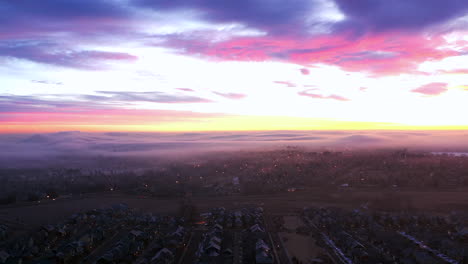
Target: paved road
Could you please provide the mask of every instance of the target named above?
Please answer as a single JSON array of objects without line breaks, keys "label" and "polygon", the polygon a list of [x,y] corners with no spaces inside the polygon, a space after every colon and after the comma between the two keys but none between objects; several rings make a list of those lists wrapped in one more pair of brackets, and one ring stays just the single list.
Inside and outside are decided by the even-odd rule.
[{"label": "paved road", "polygon": [[264,214],[264,219],[266,230],[268,233],[269,238],[271,245],[272,246],[275,258],[275,263],[284,264],[290,264],[291,262],[286,251],[285,251],[280,238],[278,234],[274,228],[274,225],[272,221],[272,216],[268,214]]},{"label": "paved road", "polygon": [[234,256],[233,260],[233,264],[242,264],[243,255],[242,242],[242,235],[239,231],[235,231],[234,233],[233,240],[233,256]]},{"label": "paved road", "polygon": [[97,261],[99,257],[103,255],[109,250],[130,232],[130,229],[124,229],[117,232],[111,237],[103,242],[101,245],[96,248],[87,256],[83,262],[83,264],[92,264],[96,261]]},{"label": "paved road", "polygon": [[195,254],[201,241],[202,237],[203,231],[199,230],[193,230],[189,242],[186,247],[185,250],[179,260],[178,264],[193,264],[196,258]]}]

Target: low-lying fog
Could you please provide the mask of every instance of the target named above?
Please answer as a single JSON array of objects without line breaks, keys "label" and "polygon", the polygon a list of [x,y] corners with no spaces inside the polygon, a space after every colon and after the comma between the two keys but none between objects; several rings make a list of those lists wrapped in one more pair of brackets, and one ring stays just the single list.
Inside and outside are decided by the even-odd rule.
[{"label": "low-lying fog", "polygon": [[468,131],[290,131],[234,132],[167,133],[94,133],[73,131],[44,134],[6,134],[0,135],[0,166],[6,167],[31,166],[48,166],[56,161],[65,159],[69,162],[74,162],[78,159],[90,159],[108,157],[156,157],[160,158],[171,157],[178,157],[209,152],[281,148],[288,146],[297,146],[321,150],[327,149],[336,150],[382,148],[406,148],[418,150],[433,151],[466,152],[468,148]]}]

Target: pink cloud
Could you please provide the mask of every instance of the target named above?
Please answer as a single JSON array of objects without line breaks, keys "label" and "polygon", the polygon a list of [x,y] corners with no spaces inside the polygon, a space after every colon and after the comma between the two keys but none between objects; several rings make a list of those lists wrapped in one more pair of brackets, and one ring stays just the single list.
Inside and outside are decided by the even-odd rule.
[{"label": "pink cloud", "polygon": [[338,95],[334,95],[334,94],[326,96],[324,95],[313,93],[308,93],[312,90],[305,90],[297,93],[299,94],[297,95],[304,96],[316,99],[329,99],[341,101],[349,101],[349,99]]},{"label": "pink cloud", "polygon": [[187,111],[163,110],[150,110],[128,109],[103,109],[99,110],[83,110],[79,112],[57,112],[53,113],[49,112],[12,112],[5,114],[0,118],[0,122],[5,126],[10,125],[34,124],[49,125],[104,125],[131,125],[154,124],[177,122],[196,122],[202,119],[216,118],[224,115],[220,114],[202,113]]},{"label": "pink cloud", "polygon": [[291,82],[287,81],[274,81],[274,83],[281,84],[281,85],[285,85],[287,87],[296,87],[297,85]]},{"label": "pink cloud", "polygon": [[426,95],[438,95],[447,91],[447,83],[437,82],[433,83],[430,83],[422,86],[418,88],[412,90],[412,92],[419,93]]},{"label": "pink cloud", "polygon": [[468,74],[468,69],[454,69],[450,70],[443,70],[439,71],[439,73],[448,74],[460,74],[465,75],[463,74]]},{"label": "pink cloud", "polygon": [[459,51],[441,47],[448,43],[442,36],[434,36],[429,39],[423,35],[413,34],[382,33],[375,35],[367,35],[357,38],[342,33],[333,35],[326,35],[304,38],[286,36],[246,37],[236,38],[221,42],[206,44],[205,40],[175,37],[169,38],[165,45],[176,48],[184,47],[184,54],[193,55],[202,55],[221,60],[248,61],[282,61],[306,65],[321,64],[336,65],[347,71],[356,72],[366,72],[374,76],[395,75],[404,73],[421,74],[417,69],[419,64],[426,61],[437,61],[447,57],[461,55]]},{"label": "pink cloud", "polygon": [[300,71],[303,75],[309,75],[310,74],[310,70],[306,68],[301,68]]},{"label": "pink cloud", "polygon": [[226,98],[236,100],[242,99],[246,97],[248,95],[237,93],[226,93],[216,92],[214,91],[213,93]]},{"label": "pink cloud", "polygon": [[188,88],[176,88],[177,90],[189,92],[195,92],[195,90]]}]

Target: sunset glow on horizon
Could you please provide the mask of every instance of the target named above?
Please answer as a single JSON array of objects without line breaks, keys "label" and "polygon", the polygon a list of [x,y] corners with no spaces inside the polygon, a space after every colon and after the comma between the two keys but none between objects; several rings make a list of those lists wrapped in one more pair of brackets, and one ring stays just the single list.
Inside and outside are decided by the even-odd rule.
[{"label": "sunset glow on horizon", "polygon": [[0,133],[38,133],[76,130],[92,132],[125,131],[158,132],[293,130],[468,130],[467,105],[468,97],[468,1],[408,0],[387,1],[299,0],[290,2],[253,0],[226,1],[210,0],[193,1],[143,0],[15,0],[0,1]]}]

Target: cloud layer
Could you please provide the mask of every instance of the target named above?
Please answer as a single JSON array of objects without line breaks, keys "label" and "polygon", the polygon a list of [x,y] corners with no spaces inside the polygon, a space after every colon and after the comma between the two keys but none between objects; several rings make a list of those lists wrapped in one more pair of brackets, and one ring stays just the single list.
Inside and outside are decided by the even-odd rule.
[{"label": "cloud layer", "polygon": [[[452,50],[440,50],[445,41],[432,34],[429,42],[426,33],[431,30],[447,31],[444,25],[468,14],[468,5],[466,1],[458,0],[443,2],[436,0],[357,1],[334,0],[296,0],[286,3],[281,1],[241,0],[227,3],[214,0],[161,1],[143,0],[123,1],[113,0],[81,1],[73,0],[66,3],[57,0],[31,1],[21,0],[17,1],[7,0],[0,3],[0,22],[4,26],[0,34],[0,39],[4,41],[0,47],[0,56],[19,58],[66,67],[89,68],[97,61],[119,60],[128,61],[136,60],[136,56],[125,53],[84,49],[79,45],[91,42],[108,43],[112,40],[132,38],[136,40],[183,51],[187,55],[201,55],[228,60],[277,60],[303,64],[325,63],[339,66],[352,71],[366,71],[379,74],[392,74],[405,71],[416,71],[416,64],[429,60],[436,60],[460,54]],[[161,25],[173,21],[162,17],[180,16],[184,14],[197,23],[213,24],[211,28],[190,30],[182,27],[174,33],[153,35],[138,31],[156,17]],[[232,25],[259,33],[246,37],[226,25]],[[214,28],[221,27],[226,35],[225,41],[218,41],[215,37],[221,31]],[[72,41],[64,41],[59,35],[66,35]],[[160,41],[156,42],[147,41],[155,36]]]}]

